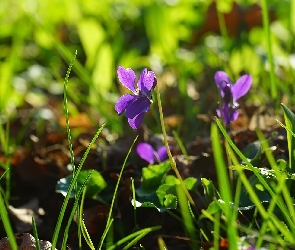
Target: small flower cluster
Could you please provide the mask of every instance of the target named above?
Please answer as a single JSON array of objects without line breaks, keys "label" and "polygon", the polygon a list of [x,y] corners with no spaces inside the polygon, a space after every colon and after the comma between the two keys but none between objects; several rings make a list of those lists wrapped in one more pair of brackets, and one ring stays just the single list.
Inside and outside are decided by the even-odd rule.
[{"label": "small flower cluster", "polygon": [[[149,71],[145,68],[142,72],[137,83],[137,90],[135,87],[136,76],[133,70],[130,68],[125,69],[123,66],[119,66],[117,72],[119,80],[123,86],[130,90],[134,94],[126,94],[120,97],[115,105],[115,109],[120,116],[125,111],[130,125],[133,129],[137,129],[141,126],[145,114],[150,108],[151,103],[152,91],[155,87],[157,83],[155,75],[153,71]],[[220,90],[221,99],[221,108],[216,110],[218,117],[221,117],[226,125],[237,119],[239,114],[237,110],[239,107],[237,100],[248,92],[252,84],[252,76],[247,74],[242,76],[233,84],[226,73],[222,71],[217,71],[214,76],[215,83]]]},{"label": "small flower cluster", "polygon": [[137,129],[141,126],[145,113],[150,109],[152,90],[156,87],[157,81],[154,72],[144,69],[141,74],[137,83],[138,89],[135,89],[136,76],[133,70],[130,68],[125,69],[125,68],[119,65],[117,72],[119,80],[123,86],[130,90],[134,94],[126,94],[120,97],[115,105],[115,109],[120,116],[126,110],[126,115],[128,119],[128,122],[133,129]]},{"label": "small flower cluster", "polygon": [[217,71],[214,76],[215,82],[217,86],[220,90],[220,93],[222,98],[221,105],[221,109],[216,110],[218,116],[224,120],[225,124],[229,124],[231,121],[235,121],[238,117],[239,113],[237,111],[239,106],[237,102],[238,99],[246,94],[249,90],[251,86],[252,82],[252,76],[247,74],[242,76],[233,85],[228,76],[225,72],[221,71]]}]

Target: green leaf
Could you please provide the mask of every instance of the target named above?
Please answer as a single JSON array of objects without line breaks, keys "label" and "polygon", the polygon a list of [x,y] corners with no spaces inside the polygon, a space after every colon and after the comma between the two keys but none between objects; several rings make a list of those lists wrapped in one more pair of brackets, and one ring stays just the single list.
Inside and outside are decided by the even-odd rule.
[{"label": "green leaf", "polygon": [[[109,92],[113,84],[113,75],[114,67],[113,52],[111,47],[109,43],[105,43],[103,44],[102,44],[97,54],[95,66],[94,66],[92,75],[93,85],[96,91],[101,92]],[[96,96],[92,96],[93,99]]]},{"label": "green leaf", "polygon": [[291,172],[291,173],[295,173],[295,138],[293,135],[295,132],[295,116],[293,112],[283,104],[281,104],[283,108],[284,112],[284,116],[286,125],[287,139],[288,143],[289,159],[289,165]]},{"label": "green leaf", "polygon": [[164,203],[165,205],[166,196],[169,194],[176,194],[175,185],[172,185],[164,184],[162,185],[157,189],[156,194],[160,202],[160,204],[165,206]]},{"label": "green leaf", "polygon": [[136,190],[137,195],[142,196],[144,196],[155,192],[161,184],[163,178],[166,173],[170,168],[170,163],[168,160],[157,165],[153,165],[146,167],[142,169],[142,178],[143,178],[141,186],[137,189]]},{"label": "green leaf", "polygon": [[176,176],[172,175],[166,175],[168,176],[164,177],[163,184],[175,185],[180,184],[180,182],[177,178]]},{"label": "green leaf", "polygon": [[191,177],[189,177],[185,179],[184,182],[184,183],[186,187],[189,191],[194,191],[195,193],[198,185],[198,183],[197,178]]},{"label": "green leaf", "polygon": [[262,154],[262,149],[261,142],[259,141],[255,141],[255,142],[248,144],[242,151],[242,152],[247,159],[251,162],[253,163],[255,161],[259,160]]},{"label": "green leaf", "polygon": [[91,19],[82,19],[82,20],[78,22],[78,32],[81,42],[86,54],[87,60],[86,64],[87,68],[93,68],[94,64],[96,60],[96,56],[98,49],[101,45],[103,41],[105,38],[105,32],[102,26],[93,18]]},{"label": "green leaf", "polygon": [[204,190],[204,192],[206,196],[208,202],[212,202],[215,194],[215,189],[214,185],[212,181],[205,178],[201,178],[201,180]]},{"label": "green leaf", "polygon": [[[254,190],[259,199],[261,203],[269,203],[271,199],[271,197],[266,191],[260,191],[265,189],[261,187],[263,187],[255,175],[254,175],[249,178],[249,181],[252,187],[254,187]],[[246,189],[243,189],[240,196],[239,207],[238,209],[241,210],[249,210],[255,208],[256,206],[250,198],[248,192],[247,193]]]},{"label": "green leaf", "polygon": [[[177,185],[174,185],[162,184],[156,191],[146,195],[138,197],[138,198],[135,203],[136,207],[152,207],[156,208],[159,212],[164,212],[168,209],[176,209],[177,205],[176,186]],[[132,200],[131,202],[133,206],[134,205],[134,201]]]},{"label": "green leaf", "polygon": [[[212,215],[221,210],[217,200],[213,200],[209,205],[207,209],[206,210],[208,213]],[[199,218],[199,220],[206,218],[208,217],[206,215],[202,213]]]},{"label": "green leaf", "polygon": [[177,205],[177,197],[175,195],[169,194],[165,196],[164,205],[167,209],[176,209]]},{"label": "green leaf", "polygon": [[[86,191],[86,196],[92,198],[94,198],[96,194],[97,194],[106,187],[106,183],[102,176],[98,171],[94,170],[83,170],[84,171],[80,171],[77,181],[78,189],[80,188],[87,177],[91,171],[92,171],[91,177],[89,179],[86,185],[87,190]],[[73,177],[72,174],[62,179],[60,179],[57,183],[56,188],[56,192],[58,192],[65,196],[66,196],[71,181]],[[72,198],[76,195],[75,194],[73,190],[70,197]]]}]

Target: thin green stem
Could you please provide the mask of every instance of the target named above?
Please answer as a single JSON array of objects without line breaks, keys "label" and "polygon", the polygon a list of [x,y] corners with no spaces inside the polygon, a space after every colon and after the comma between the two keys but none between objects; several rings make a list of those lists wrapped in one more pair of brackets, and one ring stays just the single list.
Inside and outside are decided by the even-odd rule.
[{"label": "thin green stem", "polygon": [[107,225],[104,231],[103,235],[100,240],[100,242],[97,249],[102,249],[103,243],[108,231],[109,231],[111,223],[112,223],[112,213],[113,209],[119,186],[123,172],[130,154],[133,147],[138,138],[138,135],[134,140],[126,156],[120,172],[115,189],[111,204],[109,212],[108,217],[106,224]]},{"label": "thin green stem", "polygon": [[172,168],[175,173],[177,178],[178,178],[183,189],[191,205],[195,206],[195,204],[185,185],[181,176],[176,166],[176,163],[174,159],[171,154],[167,139],[167,135],[166,133],[163,115],[161,102],[159,88],[157,84],[156,90],[157,94],[157,98],[159,110],[160,119],[164,142],[167,152],[171,165]]},{"label": "thin green stem", "polygon": [[277,98],[277,86],[275,81],[274,64],[273,56],[272,51],[272,47],[270,30],[270,26],[268,13],[268,9],[267,0],[262,0],[261,3],[263,19],[263,25],[266,38],[267,46],[267,55],[270,68],[270,79],[271,95],[274,100],[278,99]]},{"label": "thin green stem", "polygon": [[184,156],[185,156],[186,160],[189,160],[189,157],[187,152],[182,141],[181,140],[177,132],[176,131],[172,131],[172,133],[177,143],[180,148],[181,151]]}]

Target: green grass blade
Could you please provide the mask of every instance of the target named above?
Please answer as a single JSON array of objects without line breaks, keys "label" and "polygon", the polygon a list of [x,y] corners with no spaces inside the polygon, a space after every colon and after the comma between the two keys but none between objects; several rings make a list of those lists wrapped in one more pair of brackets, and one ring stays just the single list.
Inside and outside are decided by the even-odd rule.
[{"label": "green grass blade", "polygon": [[95,248],[92,241],[90,236],[87,230],[87,228],[84,222],[83,215],[83,209],[85,198],[87,188],[86,187],[83,191],[82,197],[81,200],[79,212],[80,212],[79,218],[80,220],[79,226],[81,227],[81,231],[84,238],[87,244],[90,248],[91,250],[95,250]]},{"label": "green grass blade", "polygon": [[[130,247],[134,244],[139,240],[149,233],[153,231],[157,231],[157,230],[161,229],[161,226],[153,226],[155,227],[151,227],[140,230],[125,237],[114,244],[110,247],[106,249],[109,250],[113,250],[117,248],[119,246],[131,240],[132,240],[128,245],[123,248],[124,249],[126,249]],[[131,243],[132,241],[132,245]]]},{"label": "green grass blade", "polygon": [[227,227],[227,236],[229,240],[230,249],[237,249],[237,230],[235,226],[235,222],[233,220],[233,214],[232,207],[231,203],[233,202],[232,197],[229,178],[226,166],[224,161],[223,152],[221,145],[219,133],[217,125],[214,122],[211,127],[211,135],[212,147],[214,154],[213,154],[216,166],[217,177],[219,185],[220,192],[221,198],[225,203],[224,210],[225,215],[227,219],[228,226]]},{"label": "green grass blade", "polygon": [[137,224],[136,208],[136,193],[134,184],[134,180],[135,179],[131,178],[131,185],[132,189],[133,203],[134,214],[134,218],[135,228]]},{"label": "green grass blade", "polygon": [[69,229],[72,222],[72,220],[75,214],[78,209],[79,201],[82,194],[90,177],[92,173],[92,170],[88,175],[78,191],[76,197],[75,196],[75,201],[70,215],[65,229],[63,238],[62,247],[61,249],[66,249],[66,244],[68,236]]},{"label": "green grass blade", "polygon": [[[267,190],[271,197],[275,197],[275,193],[269,185],[260,174],[258,170],[254,168],[252,164],[248,160],[242,153],[235,145],[226,132],[222,125],[220,121],[216,118],[216,122],[223,135],[229,144],[241,159],[255,175],[263,186]],[[267,212],[261,203],[253,188],[248,179],[241,169],[237,168],[238,174],[239,172],[239,177],[243,183],[245,187],[248,192],[251,199],[256,206],[261,215],[264,219],[268,220],[268,216]],[[291,237],[292,234],[287,230],[283,224],[274,214],[271,218],[274,223],[267,223],[270,229],[275,232],[279,228],[284,235],[291,243],[295,241],[293,237]],[[277,203],[277,205],[284,215],[288,212],[285,205],[280,198]],[[285,217],[287,224],[291,227],[293,227],[293,223],[290,217]]]},{"label": "green grass blade", "polygon": [[[126,156],[120,172],[116,185],[114,193],[112,200],[110,209],[109,214],[106,225],[109,225],[111,220],[112,212],[114,204],[118,189],[121,178],[128,158],[134,145],[137,140],[138,136],[134,139],[134,140]],[[101,249],[105,238],[107,234],[107,229],[108,231],[110,227],[111,226],[107,227],[106,228],[104,231],[103,236],[102,236],[99,244],[98,249]]]},{"label": "green grass blade", "polygon": [[34,217],[32,217],[32,223],[33,235],[35,239],[36,243],[35,242],[36,248],[36,250],[41,250],[40,245],[39,239],[37,231],[36,223]]},{"label": "green grass blade", "polygon": [[295,132],[295,116],[293,112],[287,107],[283,104],[281,104],[283,108],[285,121],[287,130],[287,137],[289,156],[289,165],[291,173],[295,173],[295,138],[293,135]]},{"label": "green grass blade", "polygon": [[[285,209],[281,211],[284,213],[284,218],[289,218],[292,222],[290,229],[295,236],[295,209],[293,204],[293,200],[290,194],[289,190],[289,186],[286,181],[285,175],[282,173],[278,167],[274,157],[270,150],[268,150],[269,148],[267,140],[264,137],[261,131],[257,131],[257,134],[265,153],[269,163],[272,169],[277,170],[276,174],[278,183],[276,189],[276,194],[278,194],[274,197],[277,199],[276,203],[284,203],[285,200],[285,202],[287,207],[284,206]],[[283,195],[284,199],[283,201],[279,192],[280,191],[281,191]],[[268,213],[270,213],[269,210],[268,208]]]},{"label": "green grass blade", "polygon": [[18,248],[14,235],[10,222],[6,207],[5,206],[4,199],[3,201],[3,197],[0,193],[0,211],[2,222],[3,225],[7,236],[9,240],[10,246],[12,250],[18,250]]},{"label": "green grass blade", "polygon": [[172,131],[172,133],[182,153],[188,161],[188,158],[189,160],[188,154],[183,143],[180,138],[177,132],[176,131]]},{"label": "green grass blade", "polygon": [[191,216],[189,204],[190,204],[187,198],[185,193],[180,185],[177,185],[176,188],[178,200],[179,205],[182,217],[182,221],[188,234],[191,239],[192,245],[193,245],[193,249],[198,249],[200,248],[197,243],[197,235],[192,216]]},{"label": "green grass blade", "polygon": [[168,249],[165,243],[165,242],[162,237],[159,236],[158,238],[158,242],[159,250],[164,250]]},{"label": "green grass blade", "polygon": [[70,159],[73,170],[75,172],[74,158],[74,154],[72,146],[71,132],[70,130],[69,117],[68,108],[67,93],[67,89],[68,81],[72,67],[77,55],[77,51],[76,50],[73,58],[68,68],[64,82],[64,110],[65,114],[66,126],[67,131],[69,148],[70,154]]},{"label": "green grass blade", "polygon": [[67,205],[68,202],[70,198],[71,193],[74,187],[78,177],[80,171],[85,161],[87,156],[93,145],[97,139],[103,128],[105,124],[103,124],[98,130],[87,148],[83,156],[79,165],[76,170],[76,172],[73,176],[73,178],[70,185],[66,196],[63,203],[58,219],[54,233],[52,241],[52,244],[54,247],[55,248],[57,241],[61,225],[63,218]]},{"label": "green grass blade", "polygon": [[270,24],[269,20],[268,11],[269,10],[267,0],[262,0],[261,3],[263,19],[263,25],[265,34],[267,41],[267,53],[268,61],[270,68],[270,82],[271,92],[271,96],[275,101],[277,98],[277,86],[275,81],[274,62],[272,50],[271,36],[270,31]]}]

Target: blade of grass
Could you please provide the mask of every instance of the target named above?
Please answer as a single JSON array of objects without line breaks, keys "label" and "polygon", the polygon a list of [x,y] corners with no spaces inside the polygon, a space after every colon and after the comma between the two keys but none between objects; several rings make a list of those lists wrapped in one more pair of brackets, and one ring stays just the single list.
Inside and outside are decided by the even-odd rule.
[{"label": "blade of grass", "polygon": [[79,173],[81,169],[82,168],[87,156],[89,153],[94,143],[97,139],[103,128],[105,124],[103,124],[98,130],[94,136],[92,140],[86,150],[84,154],[78,167],[77,168],[72,180],[69,186],[69,188],[67,192],[67,194],[62,205],[61,209],[56,226],[53,237],[52,242],[52,246],[55,248],[57,241],[63,218],[68,202],[70,198],[71,193],[76,183]]},{"label": "blade of grass", "polygon": [[107,250],[111,250],[115,249],[119,246],[131,240],[132,240],[128,245],[123,248],[123,249],[127,249],[137,242],[139,240],[149,233],[153,231],[157,231],[157,230],[161,229],[161,226],[153,226],[155,227],[151,227],[143,229],[131,234],[120,240],[111,246],[112,247],[107,248]]},{"label": "blade of grass", "polygon": [[110,222],[112,214],[112,212],[114,204],[118,189],[121,178],[126,164],[128,158],[134,145],[137,140],[138,136],[134,139],[134,140],[126,156],[120,172],[116,185],[114,193],[112,200],[108,217],[106,225],[109,225],[109,226],[105,228],[103,235],[100,240],[100,242],[98,246],[98,249],[101,249],[105,238],[107,233],[107,230],[109,230],[110,226]]},{"label": "blade of grass", "polygon": [[287,137],[289,156],[289,163],[290,171],[291,173],[295,173],[295,151],[294,153],[295,145],[295,138],[293,135],[295,131],[295,116],[293,112],[287,107],[283,104],[281,104],[283,108],[284,113],[284,117],[286,125],[287,130]]},{"label": "blade of grass", "polygon": [[[67,242],[69,229],[72,222],[72,220],[76,212],[79,212],[78,208],[79,204],[79,201],[82,194],[91,175],[93,170],[88,174],[88,175],[85,180],[82,184],[76,195],[74,204],[71,211],[66,227],[64,233],[63,237],[62,248],[60,249],[66,249],[66,244]],[[80,218],[79,215],[77,219]]]},{"label": "blade of grass", "polygon": [[200,248],[197,243],[197,240],[196,235],[197,237],[196,228],[195,230],[193,219],[190,212],[189,205],[190,204],[183,190],[180,185],[176,185],[177,196],[180,209],[182,217],[182,221],[189,236],[191,240],[193,250],[194,249],[198,249]]},{"label": "blade of grass", "polygon": [[[281,203],[285,202],[281,199],[281,191],[283,194],[283,196],[286,203],[287,207],[283,212],[285,217],[289,217],[293,221],[293,225],[289,228],[291,229],[293,234],[295,235],[295,231],[293,231],[295,228],[295,211],[293,203],[293,200],[290,194],[288,185],[286,183],[286,179],[284,175],[280,172],[274,157],[270,150],[267,149],[269,149],[268,142],[264,137],[261,131],[257,130],[257,135],[261,143],[263,149],[272,169],[277,170],[275,173],[276,173],[278,183],[276,189],[276,196],[271,198],[273,198],[272,203],[273,201],[275,206],[279,199]],[[271,215],[271,211],[268,207],[268,212],[270,217]],[[271,203],[269,207],[270,207],[272,205]]]},{"label": "blade of grass", "polygon": [[217,177],[219,185],[220,192],[221,198],[225,203],[225,208],[224,212],[228,222],[227,230],[227,234],[229,241],[230,249],[237,249],[237,230],[235,226],[233,219],[232,202],[232,196],[230,187],[230,183],[227,170],[225,164],[223,155],[223,151],[221,145],[219,133],[217,125],[214,122],[211,127],[211,135],[212,147],[214,154],[213,154],[216,166]]},{"label": "blade of grass", "polygon": [[180,182],[181,185],[188,198],[189,202],[195,207],[195,204],[185,185],[181,176],[177,168],[176,163],[173,157],[172,156],[168,143],[167,137],[164,120],[162,109],[160,93],[158,85],[156,87],[157,98],[159,111],[161,125],[164,141],[164,142],[171,166],[176,175],[176,176]]},{"label": "blade of grass", "polygon": [[134,217],[135,228],[137,228],[137,223],[136,208],[136,197],[135,193],[136,193],[134,184],[134,180],[135,179],[131,178],[131,183],[132,191],[133,201]]},{"label": "blade of grass", "polygon": [[3,198],[3,197],[0,193],[0,211],[2,223],[4,227],[6,234],[9,240],[10,246],[12,250],[18,250],[18,246],[16,242],[12,228],[10,222],[6,207],[5,206]]},{"label": "blade of grass", "polygon": [[165,242],[162,237],[159,236],[158,239],[158,244],[159,250],[166,250],[167,248],[166,244],[165,243]]},{"label": "blade of grass", "polygon": [[70,150],[70,157],[71,163],[74,169],[73,178],[71,182],[66,196],[63,203],[58,219],[54,232],[52,240],[52,248],[54,249],[56,245],[64,214],[72,191],[76,186],[76,181],[78,177],[80,171],[84,163],[89,152],[102,130],[105,124],[105,123],[100,127],[94,136],[92,140],[88,146],[80,162],[78,167],[75,169],[74,164],[74,155],[72,147],[72,142],[70,128],[68,115],[67,100],[67,85],[72,66],[77,54],[76,50],[74,57],[71,62],[68,69],[65,79],[64,84],[64,106],[66,118],[66,125],[67,129],[69,146]]},{"label": "blade of grass", "polygon": [[214,235],[213,233],[214,240],[213,245],[214,243],[214,249],[219,249],[219,245],[220,229],[220,219],[221,215],[220,211],[219,211],[214,214]]},{"label": "blade of grass", "polygon": [[35,244],[36,250],[41,250],[40,245],[39,239],[37,231],[36,224],[34,217],[32,217],[32,223],[33,235],[35,239]]},{"label": "blade of grass", "polygon": [[188,154],[183,143],[180,138],[177,132],[176,131],[172,131],[172,133],[181,151],[184,156],[185,156],[186,160],[189,160]]},{"label": "blade of grass", "polygon": [[265,34],[265,36],[267,40],[267,53],[268,61],[270,68],[270,84],[271,96],[273,100],[277,100],[277,86],[275,81],[274,62],[272,50],[271,36],[270,31],[270,25],[268,13],[268,1],[266,0],[262,0],[261,3],[263,19],[263,26]]},{"label": "blade of grass", "polygon": [[95,248],[93,244],[90,236],[88,232],[85,224],[83,219],[83,209],[85,198],[86,191],[87,187],[83,190],[80,206],[80,220],[81,218],[80,224],[82,233],[84,238],[86,242],[90,248],[91,250],[95,250]]},{"label": "blade of grass", "polygon": [[[241,159],[249,168],[253,172],[260,182],[269,193],[272,198],[275,194],[269,185],[263,178],[260,174],[258,170],[254,168],[252,164],[248,160],[242,153],[235,145],[226,132],[218,118],[214,118],[217,124],[223,135],[229,144]],[[247,178],[241,169],[237,168],[239,175],[245,187],[248,192],[251,199],[256,206],[258,210],[263,218],[267,218],[268,217],[267,213],[265,209],[262,205],[252,186],[249,182]],[[295,241],[290,232],[286,229],[281,221],[277,217],[273,215],[271,218],[274,224],[270,223],[268,224],[269,228],[275,232],[278,228],[285,236],[291,243]],[[285,205],[279,200],[277,204],[280,209],[283,213],[283,214],[287,211]],[[291,226],[293,225],[292,220],[286,216],[287,225]]]},{"label": "blade of grass", "polygon": [[[68,105],[67,94],[68,93],[67,90],[70,73],[72,69],[73,65],[77,55],[77,51],[76,49],[74,56],[71,61],[67,71],[66,76],[64,80],[64,99],[63,97],[64,103],[64,111],[65,115],[66,127],[67,132],[69,149],[70,155],[70,159],[71,165],[73,169],[73,179],[76,172],[76,169],[74,161],[74,154],[72,144],[72,138],[69,121]],[[81,233],[79,222],[80,222],[79,216],[80,214],[78,210],[77,216],[78,226],[78,233],[79,245],[80,249],[82,248],[81,243],[81,238],[82,240]],[[75,185],[74,190],[76,194],[77,189],[77,185]],[[79,206],[78,209],[79,210]]]}]

